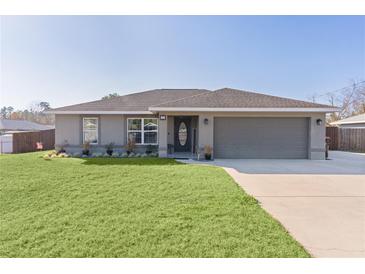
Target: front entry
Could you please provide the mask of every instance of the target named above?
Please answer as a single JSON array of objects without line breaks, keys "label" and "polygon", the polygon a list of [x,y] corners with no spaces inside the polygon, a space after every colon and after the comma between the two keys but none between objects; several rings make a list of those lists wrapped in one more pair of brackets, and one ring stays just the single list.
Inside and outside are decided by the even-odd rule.
[{"label": "front entry", "polygon": [[177,152],[191,152],[191,117],[178,117],[178,116],[174,118],[174,151]]}]

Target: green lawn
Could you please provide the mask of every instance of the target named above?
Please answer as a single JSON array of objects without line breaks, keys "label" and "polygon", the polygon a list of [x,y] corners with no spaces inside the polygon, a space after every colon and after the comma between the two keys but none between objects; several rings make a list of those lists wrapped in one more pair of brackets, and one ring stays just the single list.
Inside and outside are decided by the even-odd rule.
[{"label": "green lawn", "polygon": [[184,165],[168,159],[82,159],[60,158],[47,161],[41,158],[44,153],[29,153],[16,155],[0,155],[0,209],[1,213],[0,236],[0,257],[309,257],[308,253],[287,233],[283,227],[260,207],[255,199],[244,193],[226,173],[219,167]]}]

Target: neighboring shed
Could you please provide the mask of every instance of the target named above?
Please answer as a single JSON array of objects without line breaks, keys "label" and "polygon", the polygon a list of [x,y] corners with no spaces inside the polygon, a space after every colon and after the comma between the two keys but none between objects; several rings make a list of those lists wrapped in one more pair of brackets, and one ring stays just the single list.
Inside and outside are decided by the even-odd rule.
[{"label": "neighboring shed", "polygon": [[337,126],[341,128],[365,128],[365,113],[363,114],[362,114],[354,116],[337,121],[331,123],[332,126]]}]

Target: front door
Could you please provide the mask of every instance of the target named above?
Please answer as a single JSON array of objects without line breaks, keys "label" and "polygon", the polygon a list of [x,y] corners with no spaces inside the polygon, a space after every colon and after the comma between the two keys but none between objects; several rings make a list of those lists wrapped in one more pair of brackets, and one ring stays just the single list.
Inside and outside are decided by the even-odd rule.
[{"label": "front door", "polygon": [[191,117],[175,117],[174,124],[174,151],[177,152],[190,152],[191,150]]}]

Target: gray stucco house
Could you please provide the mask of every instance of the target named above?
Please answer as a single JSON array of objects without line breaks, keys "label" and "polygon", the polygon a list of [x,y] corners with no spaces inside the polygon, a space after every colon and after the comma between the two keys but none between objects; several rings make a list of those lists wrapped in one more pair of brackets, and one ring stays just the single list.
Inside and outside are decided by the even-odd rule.
[{"label": "gray stucco house", "polygon": [[105,150],[104,146],[113,141],[118,149],[122,150],[128,139],[133,139],[137,144],[138,149],[143,152],[149,144],[155,146],[159,153],[159,157],[193,157],[207,145],[213,147],[213,157],[218,158],[250,158],[293,159],[325,159],[325,113],[337,111],[335,107],[302,101],[227,88],[212,91],[200,89],[159,89],[136,93],[109,99],[90,102],[57,108],[49,111],[55,115],[56,139],[56,145],[68,144],[66,150],[81,150],[83,143],[88,141],[92,143],[92,150]]}]

